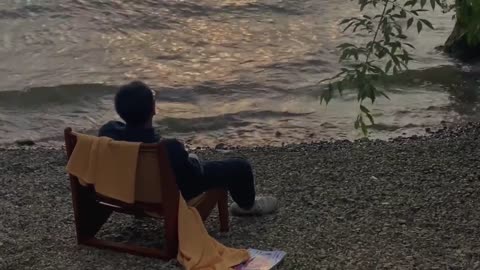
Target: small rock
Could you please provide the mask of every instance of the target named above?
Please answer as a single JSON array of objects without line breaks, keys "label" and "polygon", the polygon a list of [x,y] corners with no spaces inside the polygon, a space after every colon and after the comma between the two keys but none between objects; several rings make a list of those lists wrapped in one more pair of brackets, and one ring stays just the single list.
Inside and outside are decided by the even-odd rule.
[{"label": "small rock", "polygon": [[225,149],[226,145],[222,143],[220,143],[216,145],[215,148],[215,149],[219,150],[217,149]]},{"label": "small rock", "polygon": [[282,133],[279,131],[278,130],[275,134],[276,137],[278,137],[282,136]]},{"label": "small rock", "polygon": [[27,139],[21,139],[23,140],[19,140],[15,141],[16,144],[20,146],[31,146],[35,145],[35,142],[33,140]]}]

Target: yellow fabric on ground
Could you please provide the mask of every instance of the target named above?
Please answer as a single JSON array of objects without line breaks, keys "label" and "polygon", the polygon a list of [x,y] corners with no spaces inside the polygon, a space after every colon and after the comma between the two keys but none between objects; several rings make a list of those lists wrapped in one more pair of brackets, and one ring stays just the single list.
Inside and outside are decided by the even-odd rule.
[{"label": "yellow fabric on ground", "polygon": [[177,259],[179,263],[183,265],[186,270],[227,270],[249,259],[249,254],[247,250],[241,249],[235,249],[226,247],[217,241],[209,235],[197,210],[193,207],[189,207],[180,194],[179,204],[178,225],[179,249]]},{"label": "yellow fabric on ground", "polygon": [[137,162],[140,143],[135,143],[115,141],[106,137],[97,137],[80,134],[76,134],[77,138],[77,143],[67,165],[67,171],[71,174],[76,176],[84,183],[94,185],[96,192],[105,196],[128,203],[135,203],[135,182]]}]

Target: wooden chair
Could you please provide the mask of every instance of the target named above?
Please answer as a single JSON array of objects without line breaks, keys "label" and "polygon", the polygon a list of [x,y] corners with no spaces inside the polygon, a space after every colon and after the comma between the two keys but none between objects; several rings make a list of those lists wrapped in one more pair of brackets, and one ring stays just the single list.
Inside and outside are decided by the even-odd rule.
[{"label": "wooden chair", "polygon": [[[175,177],[169,163],[167,152],[164,144],[141,144],[137,165],[135,200],[135,204],[128,204],[97,194],[92,186],[82,186],[75,175],[69,175],[70,180],[77,240],[78,244],[114,250],[127,253],[168,260],[176,257],[178,250],[178,213],[179,191],[177,187]],[[151,248],[99,239],[95,236],[102,226],[106,222],[113,211],[133,215],[137,217],[148,216],[164,220],[165,236],[165,244],[162,249]],[[229,230],[228,198],[227,192],[223,190],[211,190],[190,201],[189,205],[197,208],[203,220],[207,218],[214,207],[218,205],[220,224],[220,229],[223,233]],[[72,128],[66,128],[64,133],[67,156],[69,159],[75,147],[77,138],[72,132]]]}]

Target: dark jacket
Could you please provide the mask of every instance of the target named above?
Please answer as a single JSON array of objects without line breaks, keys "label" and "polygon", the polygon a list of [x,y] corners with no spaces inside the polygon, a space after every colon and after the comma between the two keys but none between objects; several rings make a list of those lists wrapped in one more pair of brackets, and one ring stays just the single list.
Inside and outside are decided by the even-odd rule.
[{"label": "dark jacket", "polygon": [[[195,189],[192,189],[192,187],[199,185],[203,174],[203,168],[201,163],[196,158],[190,158],[183,144],[177,140],[173,139],[162,139],[162,142],[165,142],[172,168],[176,178],[177,184],[182,193],[183,197],[188,200],[198,195]],[[99,136],[109,137],[115,140],[146,143],[158,143],[162,138],[157,134],[153,128],[132,128],[121,122],[117,121],[110,121],[99,129]]]}]

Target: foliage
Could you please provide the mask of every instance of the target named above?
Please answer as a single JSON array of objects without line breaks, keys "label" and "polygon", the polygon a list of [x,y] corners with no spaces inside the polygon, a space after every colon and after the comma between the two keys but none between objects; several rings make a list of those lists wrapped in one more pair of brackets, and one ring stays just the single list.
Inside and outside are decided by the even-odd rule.
[{"label": "foliage", "polygon": [[456,11],[457,22],[465,32],[467,41],[470,46],[475,46],[480,44],[480,0],[457,0],[455,5]]},{"label": "foliage", "polygon": [[368,129],[366,119],[374,126],[374,119],[370,111],[364,104],[364,100],[370,100],[372,105],[379,95],[389,99],[386,93],[380,90],[377,86],[388,74],[397,74],[408,69],[408,64],[413,59],[409,50],[416,48],[408,42],[405,30],[415,26],[417,32],[421,33],[425,28],[434,29],[433,24],[422,16],[425,12],[439,8],[448,9],[449,7],[445,0],[358,0],[361,12],[367,8],[382,11],[374,15],[364,15],[345,19],[339,24],[344,27],[343,32],[350,31],[356,34],[360,33],[372,36],[372,40],[360,46],[352,43],[344,43],[338,46],[341,52],[340,61],[344,66],[339,73],[321,82],[329,81],[328,89],[322,93],[320,101],[328,103],[337,91],[341,96],[344,88],[350,87],[356,88],[358,92],[357,97],[359,104],[359,112],[354,125],[356,129],[360,128],[366,136]]}]

